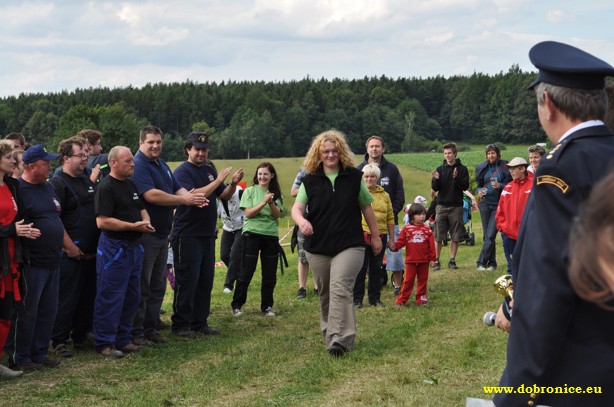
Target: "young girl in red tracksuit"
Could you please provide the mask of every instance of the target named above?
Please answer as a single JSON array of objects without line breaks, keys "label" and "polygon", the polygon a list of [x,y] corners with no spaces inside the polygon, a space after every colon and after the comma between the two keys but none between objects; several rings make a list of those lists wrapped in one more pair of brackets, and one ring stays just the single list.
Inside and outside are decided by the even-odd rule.
[{"label": "young girl in red tracksuit", "polygon": [[426,216],[426,208],[421,204],[415,203],[409,206],[407,213],[409,221],[401,231],[398,239],[395,243],[395,250],[405,247],[406,251],[405,264],[405,275],[401,290],[395,302],[398,305],[405,305],[409,299],[417,276],[418,285],[416,295],[416,303],[420,305],[426,305],[428,301],[427,294],[427,283],[429,270],[429,266],[433,266],[436,259],[435,243],[432,230],[424,224]]}]

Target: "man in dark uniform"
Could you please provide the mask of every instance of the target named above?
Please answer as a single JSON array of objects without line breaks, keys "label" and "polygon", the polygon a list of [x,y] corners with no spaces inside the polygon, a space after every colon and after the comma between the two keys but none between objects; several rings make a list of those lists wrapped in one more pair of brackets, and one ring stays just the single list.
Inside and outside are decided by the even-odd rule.
[{"label": "man in dark uniform", "polygon": [[[507,365],[500,382],[500,386],[513,386],[515,394],[498,394],[494,399],[496,406],[611,406],[614,389],[614,314],[577,297],[570,286],[567,270],[568,237],[573,220],[594,184],[608,172],[609,164],[614,156],[614,135],[602,122],[607,104],[604,88],[604,77],[614,75],[614,68],[605,62],[583,51],[565,44],[549,41],[536,44],[529,53],[530,60],[539,70],[539,75],[530,87],[537,95],[539,121],[554,146],[543,158],[535,176],[535,184],[525,210],[513,259],[514,300],[507,354]],[[497,326],[505,327],[503,307],[497,315]]]},{"label": "man in dark uniform", "polygon": [[94,300],[96,292],[96,249],[100,232],[96,224],[94,205],[94,184],[84,173],[87,162],[83,139],[76,137],[61,141],[58,147],[62,170],[50,180],[60,201],[61,209],[60,216],[65,229],[60,270],[58,313],[55,320],[52,339],[52,350],[61,357],[69,357],[73,355],[66,345],[72,333],[73,344],[78,347],[84,343],[92,326]]},{"label": "man in dark uniform", "polygon": [[141,276],[141,300],[138,312],[135,317],[133,329],[133,341],[138,345],[150,346],[156,343],[165,343],[168,339],[158,334],[159,318],[161,307],[164,299],[167,283],[168,238],[171,232],[174,208],[179,205],[190,205],[203,206],[206,200],[203,193],[189,192],[179,184],[166,163],[160,156],[162,151],[163,142],[162,131],[155,126],[149,125],[140,130],[139,150],[134,157],[134,175],[130,178],[135,185],[149,215],[156,232],[141,236],[141,243],[144,249],[143,266]]},{"label": "man in dark uniform", "polygon": [[176,287],[174,292],[172,330],[175,335],[191,339],[198,333],[206,335],[216,335],[220,333],[208,324],[215,267],[215,246],[217,219],[216,198],[227,200],[234,194],[236,186],[243,176],[243,168],[235,172],[230,185],[226,185],[224,181],[231,174],[232,167],[222,169],[219,174],[212,166],[206,164],[210,147],[208,135],[202,132],[194,132],[189,135],[183,149],[189,158],[176,169],[174,175],[181,186],[187,190],[204,194],[210,200],[206,206],[192,206],[182,205],[177,208],[172,231],[172,242],[175,266]]}]

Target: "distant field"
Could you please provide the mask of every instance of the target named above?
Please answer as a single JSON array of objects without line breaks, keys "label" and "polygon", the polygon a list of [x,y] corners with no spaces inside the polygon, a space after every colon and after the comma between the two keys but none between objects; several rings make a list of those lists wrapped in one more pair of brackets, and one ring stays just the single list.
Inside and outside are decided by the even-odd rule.
[{"label": "distant field", "polygon": [[[443,159],[442,151],[434,153],[408,153],[386,154],[387,159],[398,165],[404,182],[406,203],[410,203],[417,195],[421,195],[430,200],[430,172],[442,163]],[[218,170],[230,166],[235,170],[241,167],[245,170],[244,180],[248,186],[252,185],[256,167],[260,162],[267,161],[274,165],[278,173],[278,178],[284,199],[285,212],[281,217],[289,217],[289,212],[295,200],[290,197],[290,190],[295,177],[302,164],[304,157],[272,158],[233,160],[222,160],[211,157]],[[458,156],[464,165],[469,166],[471,185],[474,185],[474,172],[477,165],[485,160],[483,146],[471,146],[471,151],[458,152]],[[517,156],[528,159],[527,146],[508,146],[506,150],[502,151],[502,158],[509,160]],[[356,164],[362,161],[362,155],[356,154]],[[173,169],[181,163],[173,162],[168,164]]]},{"label": "distant field", "polygon": [[[393,162],[402,164],[422,170],[430,172],[438,166],[442,164],[443,160],[443,155],[441,151],[434,153],[400,153],[387,155],[387,158]],[[458,157],[464,165],[474,168],[480,163],[486,160],[484,150],[480,148],[475,150],[459,152]],[[512,146],[501,152],[503,159],[510,160],[515,157],[522,157],[528,160],[527,146]]]}]

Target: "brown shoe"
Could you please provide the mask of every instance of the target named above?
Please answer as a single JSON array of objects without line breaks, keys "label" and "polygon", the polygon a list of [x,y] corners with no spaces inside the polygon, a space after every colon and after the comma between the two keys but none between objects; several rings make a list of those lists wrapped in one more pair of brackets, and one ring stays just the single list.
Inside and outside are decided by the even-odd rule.
[{"label": "brown shoe", "polygon": [[122,352],[111,347],[108,347],[103,349],[100,353],[103,357],[110,359],[117,359],[122,358],[125,356]]},{"label": "brown shoe", "polygon": [[153,346],[155,343],[143,337],[139,337],[137,338],[133,338],[133,344],[137,345],[141,347],[146,347]]},{"label": "brown shoe", "polygon": [[153,335],[149,336],[148,336],[144,339],[146,340],[153,343],[154,344],[163,344],[168,342],[168,339],[158,334]]},{"label": "brown shoe", "polygon": [[124,353],[136,353],[141,351],[142,349],[142,347],[137,345],[133,343],[131,343],[121,348],[120,351]]},{"label": "brown shoe", "polygon": [[156,330],[168,330],[172,327],[171,326],[159,318],[157,322]]}]

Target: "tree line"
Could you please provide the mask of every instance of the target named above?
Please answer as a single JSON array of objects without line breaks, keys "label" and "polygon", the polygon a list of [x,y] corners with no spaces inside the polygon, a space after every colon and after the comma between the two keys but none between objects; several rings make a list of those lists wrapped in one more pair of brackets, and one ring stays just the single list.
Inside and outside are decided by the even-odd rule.
[{"label": "tree line", "polygon": [[535,114],[535,96],[526,88],[536,74],[522,71],[515,64],[505,73],[490,75],[478,73],[468,76],[413,78],[366,77],[362,79],[306,79],[284,82],[245,82],[197,83],[193,82],[148,84],[142,88],[128,87],[111,89],[102,87],[43,94],[21,94],[0,99],[0,135],[15,131],[23,133],[30,144],[42,143],[52,150],[63,139],[71,136],[83,128],[93,128],[103,132],[103,143],[107,149],[114,145],[125,145],[134,149],[138,143],[138,131],[146,124],[156,125],[164,131],[164,158],[170,161],[181,161],[183,141],[190,131],[207,131],[214,146],[216,157],[227,159],[300,156],[305,154],[313,137],[326,129],[335,128],[344,132],[353,151],[359,153],[364,151],[364,142],[371,134],[384,137],[388,152],[408,152],[437,150],[445,140],[472,143],[496,142],[526,144],[545,139]]}]

